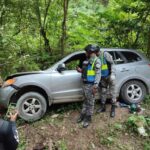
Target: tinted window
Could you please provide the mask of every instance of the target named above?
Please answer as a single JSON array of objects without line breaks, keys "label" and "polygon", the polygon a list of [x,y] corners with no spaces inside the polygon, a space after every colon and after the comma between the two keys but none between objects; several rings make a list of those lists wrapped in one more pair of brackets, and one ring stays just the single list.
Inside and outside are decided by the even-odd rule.
[{"label": "tinted window", "polygon": [[133,52],[128,52],[122,51],[124,52],[121,52],[126,59],[127,61],[127,63],[139,61],[141,60],[141,57],[135,53]]},{"label": "tinted window", "polygon": [[115,64],[121,64],[125,63],[125,60],[118,52],[112,51],[110,52],[109,52],[112,56]]},{"label": "tinted window", "polygon": [[115,59],[114,52],[112,51],[108,51],[108,53],[113,57],[113,61]]}]

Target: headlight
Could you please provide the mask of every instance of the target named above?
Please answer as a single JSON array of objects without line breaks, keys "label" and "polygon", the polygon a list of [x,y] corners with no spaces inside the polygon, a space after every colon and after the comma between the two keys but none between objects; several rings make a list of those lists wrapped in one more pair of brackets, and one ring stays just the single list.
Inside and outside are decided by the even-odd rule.
[{"label": "headlight", "polygon": [[10,79],[6,80],[3,84],[2,87],[6,87],[11,85],[15,83],[16,80],[14,79]]}]

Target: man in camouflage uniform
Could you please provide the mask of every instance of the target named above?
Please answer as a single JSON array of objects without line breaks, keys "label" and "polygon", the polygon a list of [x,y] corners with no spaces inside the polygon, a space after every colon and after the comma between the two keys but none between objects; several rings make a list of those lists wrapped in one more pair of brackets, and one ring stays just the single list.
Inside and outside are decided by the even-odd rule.
[{"label": "man in camouflage uniform", "polygon": [[107,96],[107,91],[109,88],[111,96],[112,100],[111,102],[112,104],[110,115],[111,117],[115,117],[116,98],[116,91],[115,87],[116,83],[115,84],[116,80],[115,81],[116,77],[115,71],[114,64],[114,62],[112,56],[107,52],[99,51],[97,54],[98,57],[100,58],[102,66],[101,73],[102,73],[101,77],[102,76],[100,85],[101,93],[101,105],[99,109],[97,111],[98,113],[103,112],[107,111],[106,110],[106,105],[105,107]]},{"label": "man in camouflage uniform", "polygon": [[96,56],[96,52],[100,49],[98,48],[100,47],[93,45],[90,44],[85,47],[86,54],[88,59],[83,62],[82,70],[83,88],[84,93],[85,97],[85,101],[84,99],[82,110],[80,116],[77,121],[79,123],[83,121],[83,126],[84,128],[88,127],[89,123],[91,122],[91,118],[93,114],[94,108],[95,98],[95,94],[97,90],[100,81],[101,75],[101,64],[100,59]]}]

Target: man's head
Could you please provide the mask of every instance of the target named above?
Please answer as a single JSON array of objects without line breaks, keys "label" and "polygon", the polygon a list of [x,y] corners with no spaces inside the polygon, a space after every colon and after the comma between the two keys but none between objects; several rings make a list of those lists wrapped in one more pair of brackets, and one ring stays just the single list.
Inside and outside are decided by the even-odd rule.
[{"label": "man's head", "polygon": [[88,45],[83,49],[86,51],[86,55],[89,57],[91,57],[93,55],[97,55],[98,51],[99,53],[100,47],[99,46],[90,44]]}]

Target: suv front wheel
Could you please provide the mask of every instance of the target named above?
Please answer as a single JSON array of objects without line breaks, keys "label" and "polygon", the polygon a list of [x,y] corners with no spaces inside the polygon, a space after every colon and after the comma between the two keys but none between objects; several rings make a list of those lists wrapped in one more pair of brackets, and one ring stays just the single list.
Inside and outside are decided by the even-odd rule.
[{"label": "suv front wheel", "polygon": [[21,118],[27,121],[35,121],[41,118],[45,113],[47,109],[47,106],[46,99],[43,97],[44,96],[36,92],[29,92],[24,94],[18,99],[17,103],[17,107],[19,115]]},{"label": "suv front wheel", "polygon": [[136,80],[131,80],[133,81],[130,81],[124,84],[122,88],[121,89],[121,97],[126,103],[130,104],[134,103],[138,103],[142,101],[144,98],[146,94],[146,89],[145,85],[141,82]]}]

